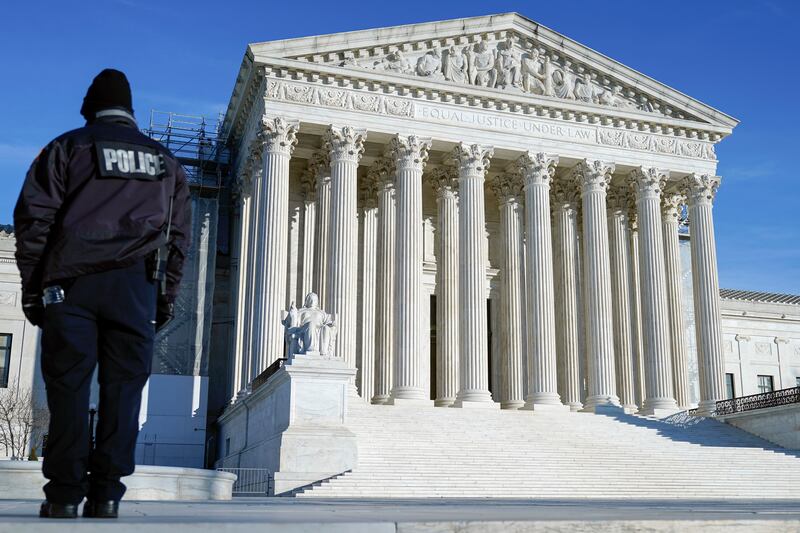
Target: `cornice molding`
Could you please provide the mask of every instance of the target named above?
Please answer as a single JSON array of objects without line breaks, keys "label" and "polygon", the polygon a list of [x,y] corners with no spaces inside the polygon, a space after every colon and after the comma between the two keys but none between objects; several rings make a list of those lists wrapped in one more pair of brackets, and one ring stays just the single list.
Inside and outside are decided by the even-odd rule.
[{"label": "cornice molding", "polygon": [[[566,59],[577,69],[582,69],[603,85],[606,81],[618,84],[625,91],[632,91],[654,101],[663,100],[664,107],[671,107],[675,112],[701,116],[705,120],[731,129],[738,123],[735,119],[571,39],[516,13],[494,15],[457,19],[282,40],[250,44],[245,59],[260,60],[265,57],[298,58],[312,63],[374,66],[383,62],[388,54],[399,51],[409,57],[408,67],[424,75],[435,69],[437,61],[424,61],[420,71],[417,62],[438,48],[443,51],[453,45],[459,48],[476,43],[481,40],[500,45],[510,37],[523,52],[533,46],[539,48],[541,54],[551,56],[561,67]],[[442,54],[443,63],[447,54]]]}]

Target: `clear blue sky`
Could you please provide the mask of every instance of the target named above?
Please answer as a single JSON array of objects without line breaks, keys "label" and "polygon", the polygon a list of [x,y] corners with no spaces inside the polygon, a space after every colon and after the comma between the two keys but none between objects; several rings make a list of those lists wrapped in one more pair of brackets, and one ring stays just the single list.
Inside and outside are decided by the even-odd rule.
[{"label": "clear blue sky", "polygon": [[726,287],[800,294],[800,190],[798,186],[800,55],[800,3],[796,0],[643,0],[547,2],[543,1],[401,0],[368,2],[295,0],[266,0],[258,2],[116,0],[69,2],[29,1],[6,4],[0,26],[1,73],[0,110],[0,223],[11,223],[13,207],[24,173],[39,149],[57,134],[83,124],[78,111],[91,78],[105,66],[125,70],[134,90],[134,107],[142,124],[152,108],[194,114],[214,114],[225,109],[247,43],[393,25],[516,11],[528,17],[741,120],[733,135],[718,145],[719,173],[724,179],[715,208],[721,286]]}]

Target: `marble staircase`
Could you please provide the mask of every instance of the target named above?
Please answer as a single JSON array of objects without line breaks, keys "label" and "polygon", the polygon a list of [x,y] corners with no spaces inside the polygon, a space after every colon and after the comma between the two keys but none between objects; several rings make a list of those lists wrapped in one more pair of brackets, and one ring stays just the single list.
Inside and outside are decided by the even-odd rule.
[{"label": "marble staircase", "polygon": [[358,437],[359,463],[353,470],[294,493],[296,497],[333,498],[425,498],[448,497],[537,498],[624,498],[741,499],[794,498],[800,493],[800,453],[784,450],[740,430],[714,420],[690,417],[683,412],[663,420],[624,414],[553,413],[402,406],[372,406],[360,404],[350,407],[348,426]]}]

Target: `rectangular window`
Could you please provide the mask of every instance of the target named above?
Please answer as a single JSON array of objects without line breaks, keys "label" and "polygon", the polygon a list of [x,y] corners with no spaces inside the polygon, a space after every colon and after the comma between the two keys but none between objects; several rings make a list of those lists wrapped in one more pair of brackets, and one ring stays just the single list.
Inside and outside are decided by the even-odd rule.
[{"label": "rectangular window", "polygon": [[758,385],[759,393],[768,393],[774,390],[773,376],[769,375],[758,375]]},{"label": "rectangular window", "polygon": [[726,399],[732,399],[736,397],[735,388],[734,373],[725,373],[726,383]]},{"label": "rectangular window", "polygon": [[796,377],[796,387],[800,387],[800,377]]},{"label": "rectangular window", "polygon": [[8,386],[10,362],[12,339],[12,334],[1,333],[0,336],[0,388],[5,388]]}]

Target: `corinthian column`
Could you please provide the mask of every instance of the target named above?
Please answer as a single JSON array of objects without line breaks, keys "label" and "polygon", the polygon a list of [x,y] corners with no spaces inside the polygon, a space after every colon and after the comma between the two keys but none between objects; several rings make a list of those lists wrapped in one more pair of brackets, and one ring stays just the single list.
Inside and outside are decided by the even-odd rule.
[{"label": "corinthian column", "polygon": [[315,170],[307,169],[301,180],[301,187],[303,195],[302,228],[302,242],[300,248],[302,278],[300,282],[300,298],[304,298],[309,292],[315,292],[314,283],[315,248],[316,234],[316,188],[317,183]]},{"label": "corinthian column", "polygon": [[712,415],[717,401],[725,398],[724,359],[722,347],[721,322],[719,304],[719,288],[712,211],[712,203],[720,182],[719,177],[694,174],[687,177],[684,183],[688,190],[688,212],[690,224],[693,289],[700,382],[700,400],[697,412],[702,415]]},{"label": "corinthian column", "polygon": [[241,174],[235,185],[234,195],[239,205],[238,244],[235,263],[237,280],[236,291],[235,337],[231,370],[231,404],[235,401],[247,383],[247,376],[242,368],[246,365],[248,351],[245,343],[245,331],[249,316],[249,310],[246,306],[247,282],[249,276],[248,249],[250,244],[248,238],[250,222],[250,210],[252,203],[252,184],[251,177],[246,173]]},{"label": "corinthian column", "polygon": [[637,410],[634,383],[634,356],[631,325],[632,326],[630,271],[630,241],[628,233],[628,203],[629,195],[627,189],[610,189],[607,196],[611,272],[614,333],[614,340],[617,388],[622,405],[626,410],[633,412]]},{"label": "corinthian column", "polygon": [[527,326],[534,333],[528,337],[528,396],[526,400],[526,409],[543,409],[553,406],[562,407],[558,391],[556,356],[554,289],[550,199],[550,184],[558,161],[557,157],[542,153],[529,152],[520,157],[515,163],[521,174],[525,191],[525,210],[527,241],[528,311]]},{"label": "corinthian column", "polygon": [[504,366],[506,387],[501,404],[503,409],[519,409],[525,405],[523,393],[524,383],[523,362],[526,333],[523,324],[523,314],[525,310],[525,260],[523,248],[523,184],[521,176],[514,171],[500,176],[492,182],[492,187],[497,198],[500,212],[500,235],[502,252],[501,267],[502,277],[501,281],[500,310],[502,356],[505,362]]},{"label": "corinthian column", "polygon": [[454,407],[482,406],[496,407],[488,387],[487,318],[486,295],[486,268],[484,258],[485,222],[484,179],[494,148],[476,144],[470,145],[461,142],[453,151],[452,156],[459,172],[459,302],[460,322],[459,345],[460,355],[460,387]]},{"label": "corinthian column", "polygon": [[254,352],[258,362],[253,371],[253,377],[257,376],[270,364],[283,355],[284,342],[281,312],[284,308],[286,288],[288,233],[289,161],[296,142],[297,124],[288,122],[282,118],[269,118],[265,116],[262,120],[259,138],[263,143],[262,173],[255,187],[259,188],[258,240],[255,265],[258,273],[254,290],[255,295],[254,330]]},{"label": "corinthian column", "polygon": [[458,225],[457,172],[451,167],[437,167],[432,173],[429,180],[436,194],[437,206],[437,237],[436,324],[436,367],[437,368],[435,406],[451,406],[455,401],[459,385],[459,318],[458,295]]},{"label": "corinthian column", "polygon": [[641,287],[639,271],[639,247],[638,224],[635,202],[630,202],[628,212],[630,239],[630,287],[631,297],[630,306],[632,314],[632,343],[634,359],[634,386],[636,403],[641,409],[646,395],[644,376],[643,343],[641,312]]},{"label": "corinthian column", "polygon": [[579,297],[579,287],[580,271],[579,267],[578,214],[579,195],[573,183],[558,179],[551,188],[555,255],[554,260],[555,269],[554,282],[556,291],[555,304],[556,324],[556,346],[559,369],[559,388],[564,402],[573,411],[579,411],[583,406],[581,402],[581,390],[580,347],[582,310]]},{"label": "corinthian column", "polygon": [[248,225],[243,230],[248,244],[246,255],[241,261],[246,263],[247,275],[243,280],[242,297],[244,304],[242,326],[242,360],[239,397],[244,397],[247,393],[250,383],[257,374],[258,358],[254,348],[255,344],[256,298],[255,287],[262,270],[256,266],[257,251],[259,244],[259,215],[261,203],[260,199],[261,191],[255,185],[260,182],[262,171],[261,163],[263,155],[263,142],[258,138],[251,143],[248,157],[245,164],[244,174],[248,180],[250,196],[248,219]]},{"label": "corinthian column", "polygon": [[376,176],[378,191],[377,232],[376,297],[376,360],[374,393],[371,403],[384,404],[389,400],[392,386],[394,339],[394,272],[396,247],[395,222],[396,218],[394,180],[394,171],[388,162],[384,161],[380,171]]},{"label": "corinthian column", "polygon": [[314,248],[315,252],[313,270],[312,290],[318,294],[320,307],[327,310],[327,304],[325,300],[327,296],[327,271],[330,258],[329,251],[331,200],[330,160],[328,151],[314,153],[309,162],[309,169],[313,174],[316,181]]},{"label": "corinthian column", "polygon": [[395,327],[394,378],[391,403],[406,400],[427,401],[422,379],[420,354],[420,318],[422,311],[421,291],[422,277],[422,172],[427,161],[430,139],[422,139],[413,135],[408,137],[397,135],[392,139],[390,148],[396,169],[396,209],[397,245],[395,279]]},{"label": "corinthian column", "polygon": [[360,233],[359,268],[360,294],[358,323],[359,327],[358,360],[358,387],[361,398],[369,402],[373,396],[375,377],[375,333],[376,319],[375,312],[377,241],[377,193],[376,172],[370,172],[360,185],[359,229]]},{"label": "corinthian column", "polygon": [[673,384],[675,396],[678,406],[682,409],[690,409],[687,344],[686,340],[681,281],[681,268],[679,242],[679,217],[681,206],[685,200],[685,196],[677,192],[672,192],[662,195],[662,221],[664,244],[667,294],[669,321],[670,344],[672,349]]},{"label": "corinthian column", "polygon": [[595,160],[585,160],[576,167],[574,175],[581,187],[583,219],[584,267],[584,300],[588,370],[588,395],[584,410],[593,411],[602,406],[619,406],[619,400],[616,394],[612,307],[606,198],[606,190],[615,168],[614,164]]},{"label": "corinthian column", "polygon": [[330,258],[326,282],[327,295],[325,301],[327,308],[336,318],[338,329],[333,352],[342,359],[355,369],[356,347],[357,258],[357,169],[362,154],[366,132],[349,126],[339,127],[332,126],[326,132],[324,139],[330,154],[331,176],[331,196],[329,246],[328,251]]},{"label": "corinthian column", "polygon": [[663,239],[661,221],[661,191],[668,176],[667,171],[642,167],[631,172],[630,181],[636,195],[640,242],[639,258],[642,290],[642,326],[644,341],[645,376],[647,393],[641,413],[653,415],[668,414],[677,411],[677,406],[673,394],[669,336],[669,320],[667,310],[667,301]]}]

